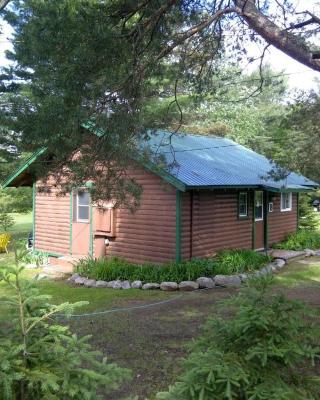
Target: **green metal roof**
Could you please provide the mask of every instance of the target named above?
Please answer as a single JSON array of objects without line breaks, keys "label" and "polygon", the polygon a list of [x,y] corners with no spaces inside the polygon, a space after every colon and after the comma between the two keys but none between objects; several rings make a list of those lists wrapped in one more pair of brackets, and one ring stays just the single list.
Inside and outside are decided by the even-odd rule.
[{"label": "green metal roof", "polygon": [[160,154],[165,160],[165,171],[184,184],[186,189],[201,189],[234,188],[264,188],[271,191],[306,191],[315,189],[319,184],[291,171],[285,179],[275,179],[269,172],[275,169],[275,164],[263,156],[226,138],[187,134],[175,134],[165,131],[159,131],[149,135],[149,140],[141,144],[142,149],[148,152],[155,161]]},{"label": "green metal roof", "polygon": [[[296,173],[290,173],[285,179],[277,180],[269,176],[270,170],[275,167],[268,159],[228,139],[189,134],[174,134],[164,131],[149,134],[149,140],[141,142],[139,146],[140,150],[134,159],[143,164],[145,168],[158,175],[178,189],[184,191],[192,189],[249,188],[257,189],[262,188],[273,192],[293,191],[297,192],[313,190],[320,185]],[[17,177],[23,172],[40,156],[45,152],[47,148],[42,148],[36,152],[19,168],[11,174],[1,186],[4,188],[14,184]],[[100,137],[104,135],[103,131],[95,128],[94,123],[88,122],[82,126]],[[167,162],[159,163],[159,156]],[[150,158],[144,156],[147,152]]]}]

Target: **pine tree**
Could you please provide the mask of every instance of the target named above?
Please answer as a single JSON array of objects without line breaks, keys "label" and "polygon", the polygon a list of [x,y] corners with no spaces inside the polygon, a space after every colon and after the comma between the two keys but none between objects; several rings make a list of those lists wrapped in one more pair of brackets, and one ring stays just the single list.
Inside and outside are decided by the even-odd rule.
[{"label": "pine tree", "polygon": [[[271,294],[269,289],[270,277],[259,280],[226,303],[228,315],[212,318],[208,321],[203,336],[191,345],[191,351],[184,363],[184,372],[177,383],[170,387],[168,392],[158,394],[157,399],[162,400],[315,400],[320,398],[320,387],[314,366],[320,355],[318,334],[315,328],[316,316],[299,302],[286,299],[282,294]],[[230,310],[234,310],[234,315],[230,316]]]},{"label": "pine tree", "polygon": [[49,304],[50,296],[40,294],[34,280],[26,280],[22,279],[23,268],[19,266],[19,254],[15,251],[16,266],[0,270],[0,280],[6,284],[10,290],[10,296],[5,302],[8,308],[8,319],[0,331],[0,399],[5,400],[36,400],[40,399],[53,400],[93,400],[101,398],[97,391],[103,387],[104,393],[117,388],[121,382],[130,376],[129,371],[113,363],[107,363],[106,358],[102,359],[101,354],[93,349],[89,343],[89,336],[81,337],[71,333],[70,328],[57,322],[57,317],[70,315],[76,307],[82,306],[85,302],[80,302],[73,304],[66,303],[59,305]]}]

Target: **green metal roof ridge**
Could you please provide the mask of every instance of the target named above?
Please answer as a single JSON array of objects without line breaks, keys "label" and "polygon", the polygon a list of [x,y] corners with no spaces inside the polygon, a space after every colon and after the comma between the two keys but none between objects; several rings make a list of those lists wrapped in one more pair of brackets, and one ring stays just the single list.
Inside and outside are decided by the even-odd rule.
[{"label": "green metal roof ridge", "polygon": [[20,166],[4,181],[1,184],[1,188],[3,189],[7,187],[11,182],[23,172],[41,155],[48,149],[46,147],[42,147],[36,151]]}]

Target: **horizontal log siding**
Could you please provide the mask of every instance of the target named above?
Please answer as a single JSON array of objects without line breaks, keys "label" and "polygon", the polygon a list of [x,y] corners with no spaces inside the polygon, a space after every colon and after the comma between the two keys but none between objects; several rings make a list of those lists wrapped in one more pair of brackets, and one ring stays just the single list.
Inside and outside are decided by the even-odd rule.
[{"label": "horizontal log siding", "polygon": [[176,195],[175,189],[171,186],[164,183],[162,179],[140,167],[136,167],[130,171],[130,176],[143,187],[143,192],[141,198],[141,203],[139,208],[134,214],[123,208],[115,210],[115,238],[110,240],[110,244],[106,249],[107,256],[118,256],[136,263],[146,263],[150,262],[159,263],[164,263],[174,260],[175,256],[175,229],[176,213],[175,209]]},{"label": "horizontal log siding", "polygon": [[249,219],[238,220],[238,191],[198,191],[193,193],[193,204],[191,212],[190,198],[190,194],[183,196],[183,227],[188,230],[183,234],[183,256],[185,259],[190,258],[190,228],[186,228],[190,223],[190,215],[193,214],[192,235],[192,257],[207,257],[220,250],[231,248],[251,248],[252,244],[252,231],[251,196],[249,193]]},{"label": "horizontal log siding", "polygon": [[[69,248],[70,226],[69,222],[70,218],[70,199],[69,195],[61,196],[57,196],[59,192],[57,188],[50,186],[50,192],[46,193],[39,191],[39,188],[43,185],[38,181],[35,202],[35,248],[38,250],[65,255],[69,254]],[[53,184],[52,179],[46,184],[47,188],[51,184]]]},{"label": "horizontal log siding", "polygon": [[292,211],[281,212],[281,207],[280,203],[281,195],[279,194],[274,195],[273,208],[273,212],[269,213],[268,225],[268,229],[269,233],[268,238],[269,246],[275,243],[282,241],[287,234],[290,233],[296,232],[297,226],[297,196],[294,192],[292,195]]}]

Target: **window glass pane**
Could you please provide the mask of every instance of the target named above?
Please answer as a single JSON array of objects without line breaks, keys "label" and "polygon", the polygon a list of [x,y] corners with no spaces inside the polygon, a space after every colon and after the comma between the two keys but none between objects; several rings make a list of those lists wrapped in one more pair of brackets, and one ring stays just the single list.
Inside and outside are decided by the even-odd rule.
[{"label": "window glass pane", "polygon": [[83,205],[88,206],[89,204],[89,193],[86,191],[78,191],[78,205]]},{"label": "window glass pane", "polygon": [[247,193],[240,193],[239,196],[239,216],[247,216]]},{"label": "window glass pane", "polygon": [[81,220],[89,220],[89,207],[87,206],[80,206],[79,204],[78,209],[78,219]]},{"label": "window glass pane", "polygon": [[255,192],[255,219],[262,219],[263,217],[263,192]]},{"label": "window glass pane", "polygon": [[290,210],[292,206],[291,204],[292,194],[290,193],[282,193],[281,196],[281,209],[284,210]]}]

